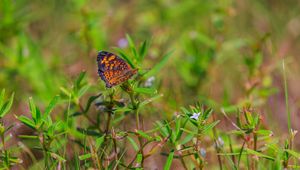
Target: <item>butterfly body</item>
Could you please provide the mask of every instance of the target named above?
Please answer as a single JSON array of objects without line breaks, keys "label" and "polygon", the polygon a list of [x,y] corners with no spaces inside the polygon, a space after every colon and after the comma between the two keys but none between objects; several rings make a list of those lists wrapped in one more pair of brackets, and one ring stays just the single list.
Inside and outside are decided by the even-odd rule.
[{"label": "butterfly body", "polygon": [[98,68],[98,73],[102,80],[106,83],[106,87],[110,88],[117,85],[122,83],[129,79],[134,75],[137,73],[137,69],[133,69],[128,63],[116,55],[112,53],[104,51],[100,51],[98,54],[97,58]]}]

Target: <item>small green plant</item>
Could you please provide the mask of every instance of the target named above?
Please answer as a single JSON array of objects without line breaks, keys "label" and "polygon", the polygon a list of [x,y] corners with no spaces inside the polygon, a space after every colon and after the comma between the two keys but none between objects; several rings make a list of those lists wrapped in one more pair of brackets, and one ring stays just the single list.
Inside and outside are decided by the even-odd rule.
[{"label": "small green plant", "polygon": [[11,138],[12,137],[11,135],[7,135],[7,133],[13,126],[14,125],[6,126],[3,122],[3,117],[7,114],[8,114],[12,106],[14,98],[14,92],[7,101],[5,98],[5,89],[2,89],[0,96],[0,137],[1,141],[0,146],[0,168],[3,169],[9,169],[15,165],[16,164],[21,163],[21,161],[14,153],[14,149],[10,148],[7,147],[8,143],[7,143]]}]

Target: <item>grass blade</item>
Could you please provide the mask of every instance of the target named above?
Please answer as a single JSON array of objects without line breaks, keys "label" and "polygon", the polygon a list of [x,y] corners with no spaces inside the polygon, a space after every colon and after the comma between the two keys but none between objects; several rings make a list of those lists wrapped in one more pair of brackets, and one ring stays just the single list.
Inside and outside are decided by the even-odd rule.
[{"label": "grass blade", "polygon": [[172,150],[169,154],[168,158],[167,159],[166,163],[164,167],[164,170],[169,170],[171,166],[174,155],[174,150]]}]

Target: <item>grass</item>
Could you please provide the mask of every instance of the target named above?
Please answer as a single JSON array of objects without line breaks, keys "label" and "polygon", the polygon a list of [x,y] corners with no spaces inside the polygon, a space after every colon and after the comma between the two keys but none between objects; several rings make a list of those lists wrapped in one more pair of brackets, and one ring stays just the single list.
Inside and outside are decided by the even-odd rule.
[{"label": "grass", "polygon": [[[296,111],[297,107],[297,89],[291,80],[297,80],[297,71],[299,65],[294,55],[293,45],[297,46],[297,18],[300,9],[293,3],[276,1],[272,3],[264,2],[206,1],[198,2],[190,0],[180,2],[174,1],[129,1],[125,3],[118,1],[95,2],[75,0],[71,2],[63,2],[56,0],[43,3],[36,1],[28,2],[24,0],[17,1],[3,0],[0,5],[0,149],[0,169],[7,169],[176,169],[300,169],[299,162],[300,155],[297,134]],[[138,73],[130,79],[117,86],[106,88],[104,83],[97,75],[96,55],[99,50],[111,51],[121,57],[133,68],[138,69]],[[290,56],[282,60],[281,55]],[[284,20],[280,14],[285,14]]]}]

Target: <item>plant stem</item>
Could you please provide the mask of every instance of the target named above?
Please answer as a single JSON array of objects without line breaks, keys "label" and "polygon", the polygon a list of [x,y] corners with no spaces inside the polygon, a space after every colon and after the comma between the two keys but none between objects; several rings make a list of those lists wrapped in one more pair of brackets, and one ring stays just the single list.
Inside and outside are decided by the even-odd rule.
[{"label": "plant stem", "polygon": [[184,157],[180,157],[180,160],[185,170],[187,170],[188,169],[183,158]]},{"label": "plant stem", "polygon": [[284,87],[285,98],[286,112],[288,119],[288,129],[290,135],[291,132],[291,114],[289,109],[288,94],[287,80],[286,76],[285,63],[283,59],[282,65],[283,71]]},{"label": "plant stem", "polygon": [[112,129],[112,137],[114,149],[114,154],[116,162],[116,169],[118,169],[118,165],[117,167],[118,163],[118,159],[119,161],[118,157],[117,146],[115,132],[113,128]]},{"label": "plant stem", "polygon": [[[214,126],[213,131],[215,146],[216,146],[215,149],[216,147],[217,156],[219,167],[220,170],[222,170],[223,169],[222,164],[221,156],[219,155],[220,151],[220,148],[218,147],[220,147],[217,142],[217,138],[218,138],[216,129]],[[213,121],[216,121],[215,115],[213,113]]]},{"label": "plant stem", "polygon": [[[132,90],[127,91],[128,95],[129,93],[130,98],[133,108],[136,118],[136,129],[139,130],[140,128],[139,112],[137,111],[139,110],[138,105],[135,100],[134,98],[134,94]],[[144,158],[143,147],[143,142],[141,137],[139,136],[138,135],[139,146],[140,144],[140,149],[139,153],[140,152],[142,156],[141,165],[143,167]]]},{"label": "plant stem", "polygon": [[[228,134],[228,139],[230,148],[230,152],[233,153],[233,150],[231,138]],[[235,166],[236,162],[235,157],[236,156],[232,155],[232,160]]]},{"label": "plant stem", "polygon": [[105,134],[108,135],[110,125],[111,119],[111,114],[113,113],[107,112],[108,113],[107,126],[106,124]]},{"label": "plant stem", "polygon": [[134,99],[134,95],[133,92],[129,92],[129,94],[133,108],[135,113],[136,119],[136,128],[139,129],[140,129],[139,115],[138,111],[138,107]]}]

